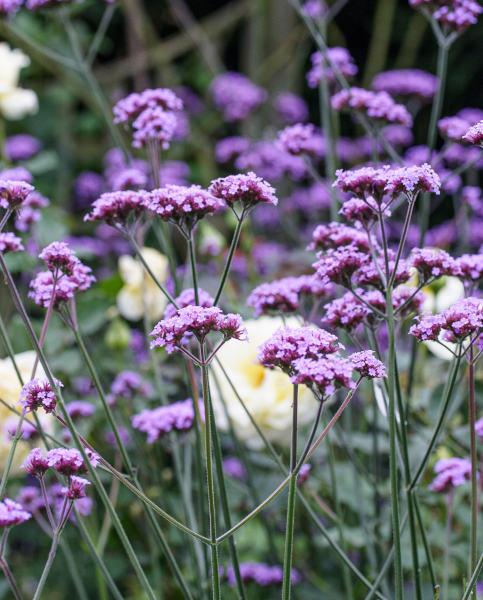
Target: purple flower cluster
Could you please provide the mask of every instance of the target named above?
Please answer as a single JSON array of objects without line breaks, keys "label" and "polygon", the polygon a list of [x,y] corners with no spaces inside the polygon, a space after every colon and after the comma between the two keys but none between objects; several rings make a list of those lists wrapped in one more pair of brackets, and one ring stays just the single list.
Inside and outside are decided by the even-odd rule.
[{"label": "purple flower cluster", "polygon": [[[23,464],[23,468],[28,474],[42,477],[50,468],[63,475],[67,476],[76,475],[87,472],[87,467],[81,454],[77,449],[61,448],[54,448],[48,451],[46,455],[43,454],[40,448],[34,448],[29,454]],[[92,467],[96,468],[100,461],[100,457],[96,454],[88,449],[86,449],[86,455]]]},{"label": "purple flower cluster", "polygon": [[335,283],[350,287],[351,277],[356,271],[369,262],[369,255],[360,251],[354,244],[343,246],[335,248],[329,248],[325,254],[319,253],[318,259],[313,265],[322,281]]},{"label": "purple flower cluster", "polygon": [[188,232],[193,228],[197,221],[207,215],[215,214],[224,208],[225,204],[220,198],[213,195],[199,186],[193,185],[188,187],[176,185],[166,185],[165,187],[154,190],[147,195],[145,201],[145,205],[147,209],[158,216],[163,220],[173,222],[185,231]]},{"label": "purple flower cluster", "polygon": [[310,250],[325,250],[338,248],[344,246],[354,246],[360,250],[369,251],[369,244],[367,234],[362,231],[337,222],[330,222],[332,223],[318,225],[312,235],[312,241],[308,248]]},{"label": "purple flower cluster", "polygon": [[96,407],[92,402],[77,400],[75,400],[70,402],[65,406],[70,417],[74,420],[82,418],[87,418],[93,415],[96,411]]},{"label": "purple flower cluster", "polygon": [[456,270],[457,276],[466,281],[472,282],[476,282],[483,278],[483,255],[481,254],[466,254],[455,259]]},{"label": "purple flower cluster", "polygon": [[[42,146],[41,142],[36,138],[27,134],[19,134],[6,138],[4,150],[7,158],[12,162],[28,160],[36,155],[41,150]],[[0,14],[2,10],[0,1]]]},{"label": "purple flower cluster", "polygon": [[313,124],[308,124],[299,123],[289,126],[278,133],[278,142],[281,148],[287,153],[295,156],[306,155],[315,158],[319,158],[323,155],[325,147],[324,138]]},{"label": "purple flower cluster", "polygon": [[15,209],[22,205],[28,197],[34,190],[33,186],[24,181],[18,180],[0,179],[0,207],[7,209]]},{"label": "purple flower cluster", "polygon": [[117,374],[112,383],[110,390],[109,401],[114,404],[118,399],[131,400],[138,396],[144,397],[149,396],[152,392],[152,388],[142,377],[137,371],[125,370]]},{"label": "purple flower cluster", "polygon": [[436,315],[429,315],[419,318],[415,324],[409,329],[409,334],[415,336],[418,340],[423,341],[429,340],[436,341],[442,332],[444,341],[455,342],[461,341],[470,336],[480,333],[483,326],[483,300],[475,297],[468,297],[460,300],[441,313]]},{"label": "purple flower cluster", "polygon": [[232,456],[233,457],[228,457],[223,460],[223,470],[228,476],[241,481],[245,480],[247,476],[247,472],[245,467],[241,461],[237,458]]},{"label": "purple flower cluster", "polygon": [[298,181],[304,178],[307,172],[306,164],[303,157],[290,154],[280,146],[277,140],[273,141],[262,140],[251,144],[236,158],[234,163],[236,168],[246,171],[254,171],[257,175],[270,181],[277,181],[286,175],[292,179]]},{"label": "purple flower cluster", "polygon": [[20,232],[27,232],[33,224],[38,222],[41,217],[41,209],[47,207],[49,204],[49,200],[37,191],[34,191],[29,194],[16,213],[15,226]]},{"label": "purple flower cluster", "polygon": [[482,13],[483,10],[480,4],[474,0],[438,0],[438,2],[432,2],[428,0],[409,0],[410,6],[417,7],[422,5],[432,10],[432,17],[437,21],[446,27],[457,31],[461,31],[477,23],[478,16]]},{"label": "purple flower cluster", "polygon": [[355,297],[351,292],[347,292],[343,296],[332,301],[324,306],[325,315],[321,322],[333,328],[339,328],[351,331],[360,325],[370,314],[369,308],[359,301]]},{"label": "purple flower cluster", "polygon": [[24,247],[20,238],[11,232],[0,232],[0,252],[3,253],[23,251]]},{"label": "purple flower cluster", "polygon": [[430,102],[436,91],[438,84],[438,79],[432,74],[419,69],[397,69],[378,73],[374,78],[372,82],[372,88],[378,92],[384,91],[393,96],[414,96],[425,102]]},{"label": "purple flower cluster", "polygon": [[105,221],[111,224],[123,224],[132,216],[137,216],[145,210],[148,193],[144,191],[117,191],[102,194],[93,204],[89,213],[84,216],[84,221]]},{"label": "purple flower cluster", "polygon": [[317,51],[311,55],[311,68],[307,75],[307,81],[310,88],[317,88],[322,80],[325,80],[332,85],[337,79],[338,74],[342,75],[345,79],[350,79],[357,74],[358,69],[354,62],[352,57],[347,49],[343,47],[328,48],[326,52]]},{"label": "purple flower cluster", "polygon": [[462,139],[470,143],[477,145],[483,145],[483,119],[477,123],[469,128],[462,137]]},{"label": "purple flower cluster", "polygon": [[[246,562],[240,564],[240,572],[242,579],[245,583],[253,582],[260,586],[265,587],[282,584],[283,578],[283,570],[281,566],[276,565],[272,566],[264,563]],[[223,573],[227,580],[228,584],[232,587],[236,585],[236,579],[233,567],[228,567]],[[299,583],[301,579],[299,573],[294,569],[291,570],[291,580],[293,585]]]},{"label": "purple flower cluster", "polygon": [[186,400],[159,407],[154,409],[147,409],[133,416],[131,421],[134,428],[147,435],[147,441],[150,445],[167,433],[174,430],[179,431],[186,431],[192,428],[195,416],[192,398]]},{"label": "purple flower cluster", "polygon": [[355,371],[359,373],[361,377],[372,378],[386,378],[386,369],[382,362],[375,357],[373,351],[362,351],[353,354],[349,357]]},{"label": "purple flower cluster", "polygon": [[308,107],[305,101],[298,95],[288,92],[280,92],[277,96],[274,102],[274,106],[276,111],[283,122],[289,125],[305,122],[308,118],[309,114]]},{"label": "purple flower cluster", "polygon": [[333,96],[331,101],[333,109],[338,111],[347,110],[364,111],[369,118],[386,123],[395,123],[409,127],[412,127],[412,117],[406,108],[402,104],[397,104],[391,96],[386,92],[375,92],[361,88],[355,87],[342,90]]},{"label": "purple flower cluster", "polygon": [[250,294],[247,299],[247,305],[255,309],[256,316],[274,311],[284,313],[297,311],[300,303],[300,297],[303,293],[309,296],[322,296],[328,293],[330,288],[326,283],[322,282],[316,277],[312,275],[305,275],[297,277],[288,277],[260,284]]},{"label": "purple flower cluster", "polygon": [[[56,403],[56,394],[50,383],[47,379],[33,379],[22,387],[20,395],[20,402],[25,410],[33,412],[40,408],[44,409],[46,413],[51,413],[55,411]],[[57,380],[55,382],[58,387],[63,387],[63,384]]]},{"label": "purple flower cluster", "polygon": [[470,460],[453,457],[454,458],[441,459],[436,462],[434,469],[436,476],[429,487],[433,491],[441,493],[446,493],[457,487],[465,484],[470,480],[472,468]]},{"label": "purple flower cluster", "polygon": [[151,344],[151,348],[163,347],[170,353],[181,350],[188,340],[190,335],[194,335],[201,343],[210,332],[220,332],[225,340],[232,339],[246,340],[246,334],[241,317],[232,313],[224,314],[220,308],[213,307],[187,306],[176,311],[175,315],[170,318],[162,320],[155,326],[150,335],[154,338]]},{"label": "purple flower cluster", "polygon": [[21,524],[30,519],[32,515],[28,511],[24,510],[23,506],[17,502],[7,498],[0,502],[0,527],[9,527]]},{"label": "purple flower cluster", "polygon": [[354,388],[354,382],[352,379],[353,367],[351,361],[336,355],[329,355],[317,359],[303,358],[298,359],[292,364],[293,372],[291,379],[292,383],[297,384],[303,384],[316,389],[322,397],[333,395],[338,388],[344,387],[350,389]]},{"label": "purple flower cluster", "polygon": [[225,119],[229,122],[242,121],[262,104],[264,103],[267,97],[267,92],[252,82],[245,76],[240,73],[234,72],[227,72],[216,77],[213,81],[210,87],[210,91],[214,104],[222,113]]},{"label": "purple flower cluster", "polygon": [[246,209],[261,203],[266,203],[274,205],[278,205],[278,200],[275,194],[274,188],[266,181],[251,171],[246,174],[233,175],[214,180],[209,187],[209,192],[217,198],[225,201],[228,205],[232,205],[236,202],[240,201]]},{"label": "purple flower cluster", "polygon": [[440,194],[441,181],[438,175],[429,164],[425,163],[420,166],[411,166],[392,169],[388,174],[388,180],[385,191],[393,195],[401,193],[413,198],[418,192],[430,192],[436,194]]},{"label": "purple flower cluster", "polygon": [[258,356],[259,362],[264,366],[272,369],[277,367],[288,373],[292,373],[292,366],[298,359],[303,358],[315,359],[328,354],[336,353],[341,347],[336,336],[322,329],[311,327],[289,328],[279,328],[266,342],[260,346]]},{"label": "purple flower cluster", "polygon": [[114,119],[114,123],[127,123],[137,118],[144,110],[158,108],[168,112],[170,111],[175,112],[179,111],[183,109],[183,102],[172,90],[165,88],[159,88],[155,89],[147,89],[140,93],[133,93],[122,99],[113,107]]},{"label": "purple flower cluster", "polygon": [[410,262],[411,266],[417,270],[420,275],[423,282],[425,282],[432,278],[436,278],[447,275],[455,275],[458,273],[456,261],[444,250],[436,248],[414,248],[411,254]]},{"label": "purple flower cluster", "polygon": [[64,242],[60,242],[56,241],[45,247],[39,255],[39,258],[44,261],[49,271],[56,273],[60,272],[71,276],[79,262],[79,260],[68,245]]},{"label": "purple flower cluster", "polygon": [[175,298],[178,309],[172,304],[169,304],[166,309],[164,315],[164,319],[170,318],[176,315],[177,310],[180,308],[184,308],[188,306],[196,305],[207,308],[214,306],[214,299],[204,290],[200,288],[198,290],[198,304],[195,300],[195,292],[193,288],[188,288],[181,293],[177,298]]}]

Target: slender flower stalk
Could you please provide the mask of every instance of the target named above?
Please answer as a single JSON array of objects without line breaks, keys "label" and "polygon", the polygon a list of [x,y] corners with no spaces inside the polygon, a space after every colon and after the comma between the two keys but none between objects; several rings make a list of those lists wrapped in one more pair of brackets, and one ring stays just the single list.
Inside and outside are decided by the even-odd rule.
[{"label": "slender flower stalk", "polygon": [[442,599],[449,598],[448,593],[449,578],[450,562],[451,536],[452,531],[453,515],[454,495],[451,489],[446,498],[446,521],[445,542],[443,564],[442,581],[443,579],[442,592]]},{"label": "slender flower stalk", "polygon": [[471,473],[471,515],[470,538],[470,555],[468,561],[468,580],[471,580],[471,575],[476,568],[478,548],[478,514],[479,510],[478,499],[478,463],[476,437],[476,408],[475,385],[475,377],[474,368],[475,366],[473,345],[470,345],[468,360],[468,404],[469,426]]},{"label": "slender flower stalk", "polygon": [[222,293],[231,267],[231,265],[239,240],[244,220],[248,211],[244,208],[239,216],[235,212],[237,219],[237,224],[233,235],[228,254],[225,265],[215,297],[214,303],[215,307],[218,303]]},{"label": "slender flower stalk", "polygon": [[297,384],[293,385],[292,428],[290,454],[290,476],[287,507],[287,515],[285,545],[284,555],[282,600],[289,600],[291,596],[292,566],[293,554],[293,541],[295,520],[297,474],[296,468],[297,464],[297,449],[298,427],[298,392],[299,388]]}]

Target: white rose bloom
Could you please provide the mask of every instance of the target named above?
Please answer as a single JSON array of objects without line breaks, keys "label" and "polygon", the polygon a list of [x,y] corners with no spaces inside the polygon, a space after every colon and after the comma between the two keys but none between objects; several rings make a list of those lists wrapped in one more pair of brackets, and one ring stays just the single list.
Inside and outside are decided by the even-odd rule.
[{"label": "white rose bloom", "polygon": [[[292,405],[293,387],[288,376],[279,370],[270,370],[260,365],[257,360],[259,346],[284,324],[281,318],[262,317],[258,319],[244,322],[248,335],[248,341],[229,340],[220,350],[217,356],[254,420],[269,440],[287,446],[290,442],[290,435],[292,420]],[[217,425],[223,430],[228,430],[228,423],[225,412],[224,403],[237,436],[253,449],[263,447],[263,442],[248,417],[216,361],[213,361],[213,372],[210,376],[210,386]],[[317,411],[317,402],[308,388],[300,385],[299,392],[299,426],[312,423]],[[297,327],[301,324],[294,317],[284,320],[287,327]]]},{"label": "white rose bloom", "polygon": [[[125,318],[132,321],[136,321],[140,319],[146,314],[151,321],[161,318],[167,304],[166,298],[146,271],[139,260],[129,255],[124,255],[119,258],[119,271],[124,284],[117,297],[117,304],[120,314]],[[144,259],[160,283],[164,284],[168,278],[169,270],[168,259],[156,250],[152,248],[145,247],[141,251]]]},{"label": "white rose bloom", "polygon": [[30,58],[18,49],[12,49],[5,43],[0,43],[0,111],[4,118],[14,120],[20,119],[26,115],[35,113],[38,109],[38,101],[35,92],[18,87],[20,74],[20,70],[30,64]]},{"label": "white rose bloom", "polygon": [[[21,386],[17,374],[10,358],[0,359],[0,398],[3,402],[0,405],[0,470],[3,471],[11,443],[11,439],[4,427],[7,423],[9,418],[16,415],[3,404],[4,402],[18,410],[21,408],[19,401]],[[24,382],[29,382],[35,361],[36,354],[32,351],[28,351],[15,355],[15,361]],[[28,453],[30,449],[30,445],[26,442],[20,441],[17,447],[13,466],[14,472],[18,469]],[[39,410],[37,414],[45,430],[50,433],[53,429],[51,415],[47,415]],[[45,374],[40,364],[37,366],[36,377],[45,377]],[[34,422],[30,414],[26,420]]]}]

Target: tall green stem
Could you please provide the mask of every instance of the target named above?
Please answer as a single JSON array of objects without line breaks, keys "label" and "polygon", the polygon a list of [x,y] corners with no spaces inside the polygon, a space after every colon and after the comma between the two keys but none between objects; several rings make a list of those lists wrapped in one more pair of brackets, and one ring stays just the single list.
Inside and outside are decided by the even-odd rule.
[{"label": "tall green stem", "polygon": [[393,543],[395,551],[394,564],[395,585],[396,599],[403,600],[403,581],[401,548],[400,527],[399,504],[398,474],[397,455],[396,407],[395,350],[395,328],[392,299],[392,287],[388,286],[386,294],[387,327],[388,333],[388,363],[387,367],[388,377],[388,412],[390,449],[389,457],[392,524]]},{"label": "tall green stem", "polygon": [[197,272],[196,263],[196,251],[193,231],[191,228],[189,235],[187,239],[192,277],[193,287],[194,291],[195,303],[197,306],[199,303],[199,292]]},{"label": "tall green stem", "polygon": [[224,269],[222,274],[217,292],[215,296],[214,305],[216,306],[222,294],[231,265],[235,251],[237,247],[241,232],[246,211],[244,208],[239,218],[237,215],[237,224],[233,236]]},{"label": "tall green stem", "polygon": [[287,516],[283,573],[282,600],[289,600],[291,596],[291,579],[292,569],[293,545],[296,499],[297,473],[296,469],[297,463],[297,448],[298,426],[298,385],[293,385],[292,429],[290,455],[290,477],[287,506]]},{"label": "tall green stem", "polygon": [[[469,352],[468,379],[468,403],[470,448],[471,470],[471,516],[470,539],[470,554],[468,562],[468,579],[470,579],[472,574],[476,567],[477,559],[478,514],[478,468],[476,438],[476,429],[475,431],[476,417],[475,382],[474,365],[473,346],[471,346]],[[473,596],[469,596],[474,597],[476,593],[472,592]]]},{"label": "tall green stem", "polygon": [[218,554],[217,539],[217,524],[216,501],[213,468],[213,456],[211,406],[209,399],[209,389],[208,368],[205,363],[206,359],[206,351],[205,344],[203,341],[200,345],[200,355],[202,375],[202,389],[205,417],[204,439],[205,447],[205,456],[207,477],[208,497],[209,519],[209,536],[211,543],[211,564],[212,596],[213,600],[221,600],[221,595]]}]

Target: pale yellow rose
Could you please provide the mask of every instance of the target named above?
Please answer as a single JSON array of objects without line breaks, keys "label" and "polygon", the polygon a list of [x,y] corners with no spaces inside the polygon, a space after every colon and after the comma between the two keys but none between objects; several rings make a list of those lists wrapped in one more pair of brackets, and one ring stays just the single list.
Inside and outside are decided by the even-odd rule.
[{"label": "pale yellow rose", "polygon": [[[2,403],[6,403],[20,411],[19,397],[21,390],[21,385],[18,376],[10,358],[0,359],[0,399],[3,401],[0,405],[0,469],[3,471],[11,443],[11,439],[5,429],[12,416],[15,418],[15,414]],[[31,377],[36,355],[34,351],[28,351],[15,355],[15,361],[24,382],[29,382]],[[28,443],[20,441],[17,446],[13,466],[13,472],[17,471],[19,467],[25,458],[30,448]],[[52,431],[52,416],[43,414],[39,411],[38,415],[43,427],[49,432]],[[39,364],[36,371],[36,377],[45,377],[45,373]],[[31,414],[26,420],[33,422]]]},{"label": "pale yellow rose", "polygon": [[[157,320],[163,315],[167,302],[166,298],[138,259],[128,255],[122,255],[119,260],[119,271],[124,284],[117,297],[117,304],[120,314],[125,318],[132,321],[136,321],[140,319],[146,314],[150,320]],[[159,282],[165,284],[169,274],[169,265],[168,260],[163,254],[152,248],[144,247],[141,252],[144,259]]]},{"label": "pale yellow rose", "polygon": [[31,90],[23,89],[18,86],[20,74],[20,70],[30,64],[30,59],[24,53],[17,49],[12,49],[5,43],[0,43],[0,111],[5,119],[14,120],[20,119],[27,115],[37,112],[38,108],[38,100],[36,94]]},{"label": "pale yellow rose", "polygon": [[[245,321],[249,341],[230,340],[216,354],[254,420],[269,440],[285,446],[289,445],[292,419],[292,403],[293,387],[287,375],[278,370],[270,370],[260,365],[257,359],[259,346],[284,324],[281,318],[262,317],[258,319]],[[263,446],[263,442],[217,363],[213,361],[213,372],[210,376],[210,384],[217,425],[223,430],[227,430],[228,426],[222,398],[237,436],[250,447],[259,448]],[[299,398],[299,426],[313,422],[317,409],[317,402],[308,388],[300,385]],[[299,322],[294,318],[287,318],[284,323],[290,327],[299,327]]]}]

